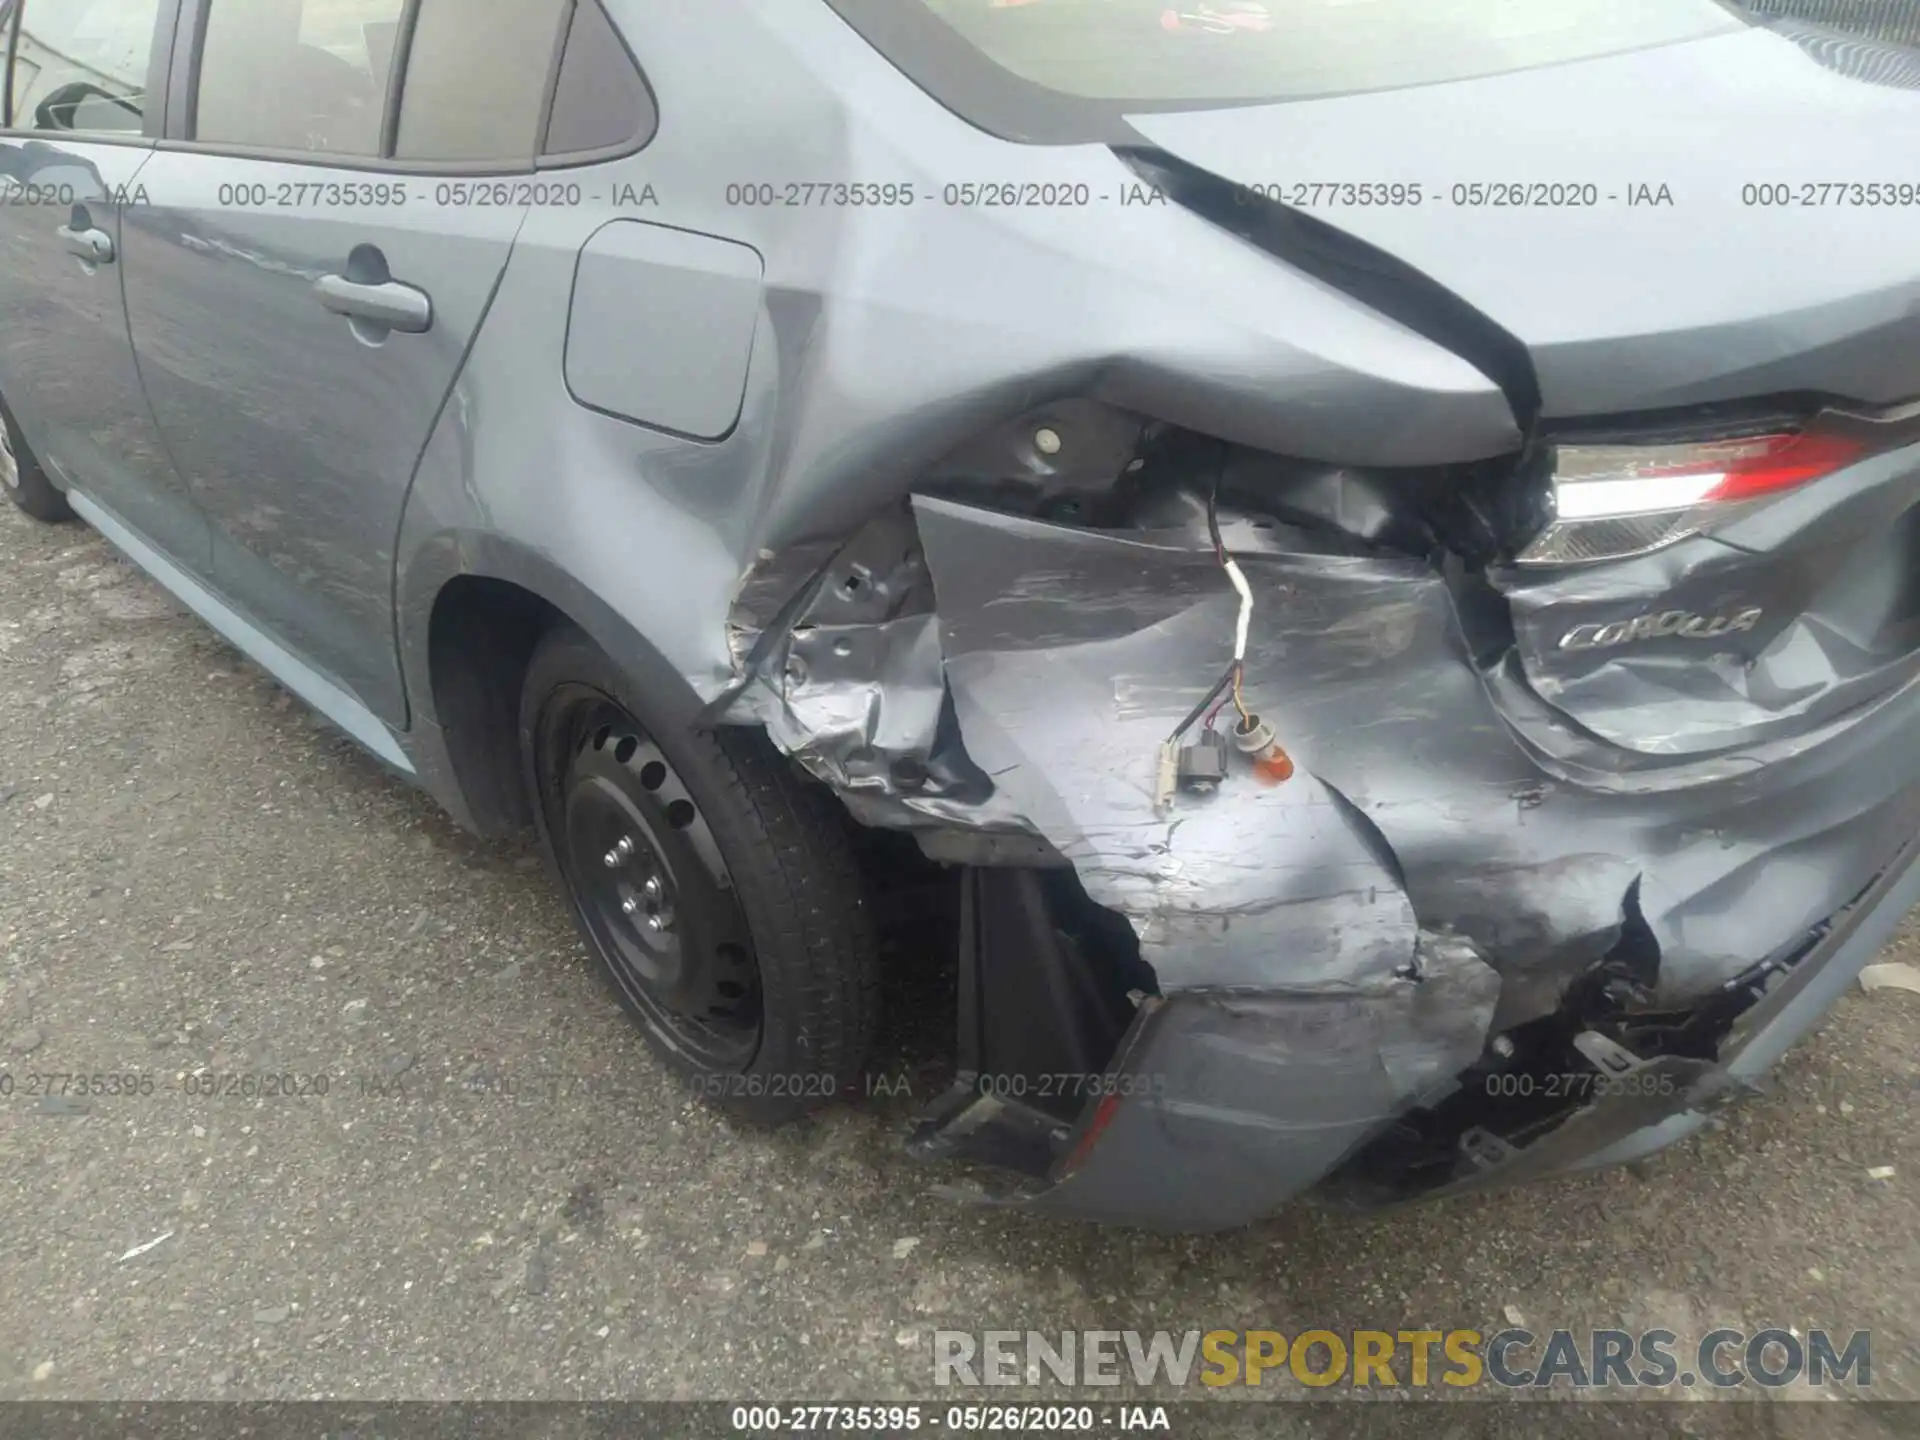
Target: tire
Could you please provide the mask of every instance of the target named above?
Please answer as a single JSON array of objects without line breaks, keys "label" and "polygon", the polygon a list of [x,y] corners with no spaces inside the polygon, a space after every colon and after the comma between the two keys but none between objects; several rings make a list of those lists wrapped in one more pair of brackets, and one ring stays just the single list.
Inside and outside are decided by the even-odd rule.
[{"label": "tire", "polygon": [[878,1019],[877,953],[870,913],[843,812],[832,797],[807,786],[757,731],[697,729],[653,720],[643,694],[585,634],[569,624],[550,631],[535,648],[524,683],[519,719],[523,770],[542,845],[602,975],[657,1054],[700,1095],[741,1120],[778,1124],[853,1092]]},{"label": "tire", "polygon": [[0,485],[18,508],[34,518],[47,523],[58,523],[72,520],[76,517],[64,494],[53,485],[18,435],[9,414],[0,406]]}]

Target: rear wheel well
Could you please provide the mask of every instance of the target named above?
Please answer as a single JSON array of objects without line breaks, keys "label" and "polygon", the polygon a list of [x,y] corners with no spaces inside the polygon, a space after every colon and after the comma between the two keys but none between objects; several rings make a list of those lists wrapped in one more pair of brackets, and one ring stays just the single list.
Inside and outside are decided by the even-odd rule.
[{"label": "rear wheel well", "polygon": [[429,627],[429,672],[435,710],[453,770],[475,825],[486,834],[504,834],[531,826],[533,818],[522,781],[518,731],[521,690],[528,664],[541,635],[569,618],[541,597],[508,581],[461,575],[444,586],[436,597]]}]

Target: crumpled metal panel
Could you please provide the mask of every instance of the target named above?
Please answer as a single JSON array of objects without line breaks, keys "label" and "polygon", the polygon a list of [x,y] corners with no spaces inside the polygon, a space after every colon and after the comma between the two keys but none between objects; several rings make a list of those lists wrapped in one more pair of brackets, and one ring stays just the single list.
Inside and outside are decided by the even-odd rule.
[{"label": "crumpled metal panel", "polygon": [[[1240,777],[1211,799],[1185,797],[1164,817],[1153,806],[1154,759],[1161,741],[1226,666],[1237,602],[1216,559],[1181,536],[1080,531],[920,498],[914,506],[939,598],[947,676],[968,752],[1018,818],[1074,864],[1090,898],[1128,917],[1163,986],[1340,985],[1410,964],[1417,928],[1414,912],[1384,853],[1352,820],[1352,812],[1308,767],[1277,787]],[[1264,625],[1249,668],[1269,685],[1283,672],[1305,695],[1413,640],[1420,589],[1403,578],[1431,572],[1416,564],[1298,556],[1258,569],[1271,605],[1290,589],[1295,605],[1330,583],[1351,593],[1348,605],[1322,607],[1312,642]]]},{"label": "crumpled metal panel", "polygon": [[1639,879],[1639,903],[1660,956],[1660,1002],[1699,996],[1838,909],[1900,847],[1920,810],[1913,786],[1889,791],[1883,777],[1920,771],[1912,687],[1853,719],[1844,743],[1753,745],[1697,760],[1634,759],[1585,735],[1501,672],[1474,666],[1446,579],[1423,561],[1259,552],[1258,532],[1239,524],[1227,537],[1257,596],[1245,692],[1299,765],[1293,780],[1270,789],[1239,773],[1212,800],[1182,798],[1168,817],[1152,813],[1153,758],[1160,740],[1220,673],[1229,657],[1236,600],[1214,557],[1183,534],[1083,531],[920,497],[914,508],[938,600],[947,677],[965,746],[1004,803],[1075,865],[1090,895],[1129,917],[1165,989],[1226,985],[1337,984],[1389,953],[1405,963],[1417,927],[1456,933],[1474,944],[1505,977],[1498,1026],[1552,1010],[1566,984],[1619,939],[1626,891]]},{"label": "crumpled metal panel", "polygon": [[1732,507],[1703,534],[1634,559],[1535,573],[1519,567],[1494,576],[1510,607],[1518,657],[1533,691],[1590,731],[1629,751],[1665,756],[1709,755],[1752,743],[1811,737],[1824,725],[1892,695],[1920,675],[1919,629],[1909,573],[1920,526],[1914,497],[1920,450],[1910,446],[1870,458],[1825,481],[1757,507]]},{"label": "crumpled metal panel", "polygon": [[[1300,553],[1285,534],[1230,515],[1222,523],[1257,598],[1247,663],[1247,702],[1273,725],[1299,769],[1279,787],[1237,771],[1215,797],[1182,796],[1165,817],[1151,805],[1156,748],[1229,660],[1237,600],[1211,551],[1188,531],[1094,531],[920,496],[884,545],[864,532],[840,550],[765,560],[736,606],[735,645],[755,662],[728,718],[761,717],[776,743],[838,789],[861,820],[916,831],[932,853],[973,863],[1072,863],[1091,898],[1128,918],[1165,992],[1210,987],[1337,989],[1409,964],[1420,929],[1470,941],[1503,976],[1496,1029],[1554,1010],[1568,984],[1620,940],[1625,897],[1633,885],[1659,959],[1659,1002],[1696,998],[1845,904],[1911,833],[1920,805],[1913,786],[1889,791],[1883,777],[1920,773],[1913,685],[1818,730],[1693,757],[1632,756],[1582,731],[1513,674],[1514,656],[1475,665],[1447,578],[1424,560]],[[868,549],[916,573],[856,614],[836,597],[856,563],[888,575]],[[831,652],[870,624],[865,661]],[[797,631],[803,665],[790,673],[787,637]]]},{"label": "crumpled metal panel", "polygon": [[1470,946],[1447,936],[1420,936],[1417,980],[1387,975],[1343,991],[1246,994],[1211,991],[1183,992],[1143,1017],[1116,1060],[1116,1072],[1127,1079],[1100,1139],[1079,1167],[1026,1203],[1037,1209],[1180,1231],[1234,1228],[1259,1218],[1321,1177],[1393,1115],[1445,1092],[1484,1047],[1500,981]]},{"label": "crumpled metal panel", "polygon": [[1001,858],[1047,859],[1006,801],[969,762],[956,733],[942,731],[947,692],[933,591],[911,517],[903,508],[872,520],[844,543],[808,545],[765,557],[747,574],[731,610],[728,635],[739,683],[718,698],[713,708],[732,722],[758,721],[778,747],[836,790],[857,818],[868,824],[917,830],[949,823],[1025,842]]}]

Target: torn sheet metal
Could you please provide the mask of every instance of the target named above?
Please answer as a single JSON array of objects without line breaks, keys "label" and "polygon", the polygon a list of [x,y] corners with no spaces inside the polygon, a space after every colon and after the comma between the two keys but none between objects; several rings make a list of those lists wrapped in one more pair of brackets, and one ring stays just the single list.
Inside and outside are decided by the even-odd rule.
[{"label": "torn sheet metal", "polygon": [[845,543],[804,546],[762,559],[744,581],[730,613],[728,641],[741,682],[718,702],[726,720],[759,722],[777,746],[837,791],[856,817],[868,824],[926,831],[959,819],[963,832],[980,837],[972,853],[955,857],[1044,864],[1047,847],[1013,820],[991,783],[972,766],[947,715],[946,683],[932,588],[911,516],[903,509],[872,520]]},{"label": "torn sheet metal", "polygon": [[1165,986],[1333,982],[1364,970],[1372,953],[1408,954],[1416,926],[1460,933],[1511,980],[1499,1023],[1550,1010],[1563,986],[1616,941],[1624,895],[1635,880],[1660,963],[1660,1003],[1701,995],[1836,910],[1905,843],[1917,802],[1912,789],[1889,794],[1879,776],[1920,772],[1920,734],[1903,720],[1912,698],[1857,717],[1847,745],[1754,745],[1698,759],[1620,757],[1489,668],[1475,666],[1446,577],[1423,560],[1303,553],[1244,521],[1227,538],[1256,594],[1245,694],[1300,765],[1297,778],[1270,790],[1238,777],[1211,800],[1183,800],[1163,819],[1150,806],[1156,748],[1230,657],[1237,600],[1210,551],[1183,532],[1082,530],[918,497],[914,511],[937,596],[948,687],[968,754],[992,779],[997,799],[1074,863],[1093,898],[1129,917]]},{"label": "torn sheet metal", "polygon": [[766,559],[741,591],[732,633],[743,677],[726,718],[761,720],[777,744],[838,791],[862,821],[915,831],[933,854],[970,863],[1073,863],[1092,899],[1128,918],[1164,988],[1342,986],[1407,964],[1418,930],[1453,932],[1474,944],[1504,976],[1496,1029],[1542,1014],[1619,938],[1623,898],[1634,883],[1659,956],[1660,1004],[1698,997],[1844,905],[1911,833],[1916,794],[1886,791],[1882,775],[1920,773],[1920,732],[1906,722],[1911,686],[1852,718],[1846,743],[1754,743],[1702,756],[1627,756],[1573,726],[1517,677],[1513,652],[1475,664],[1448,578],[1423,559],[1333,553],[1244,514],[1222,520],[1255,597],[1246,668],[1246,700],[1277,732],[1299,772],[1275,787],[1238,772],[1212,797],[1183,795],[1165,817],[1152,810],[1157,748],[1230,658],[1239,599],[1193,527],[1098,531],[921,496],[843,544]]},{"label": "torn sheet metal", "polygon": [[[1195,549],[1185,535],[1075,531],[921,498],[915,510],[939,595],[947,675],[969,754],[1020,818],[1074,864],[1090,897],[1130,919],[1164,989],[1215,986],[1343,987],[1406,970],[1418,929],[1414,909],[1382,846],[1308,764],[1284,784],[1264,785],[1242,775],[1206,800],[1186,797],[1166,816],[1153,810],[1153,763],[1160,744],[1231,657],[1238,600],[1211,551]],[[1280,678],[1303,694],[1318,694],[1344,674],[1413,643],[1422,624],[1420,579],[1433,573],[1417,562],[1266,556],[1247,560],[1248,573],[1269,607],[1290,606],[1285,626],[1270,608],[1249,657],[1250,693],[1261,712]],[[1316,632],[1312,645],[1294,642],[1295,625]]]},{"label": "torn sheet metal", "polygon": [[[1515,677],[1512,650],[1474,649],[1460,578],[1421,558],[1347,553],[1240,510],[1219,520],[1253,600],[1243,695],[1296,761],[1291,779],[1266,785],[1240,765],[1212,795],[1181,791],[1167,814],[1154,807],[1157,753],[1233,656],[1240,599],[1212,547],[1174,507],[1154,528],[1094,529],[918,495],[908,531],[881,548],[912,573],[911,600],[838,625],[830,593],[871,536],[831,559],[748,642],[744,697],[778,741],[877,823],[1031,838],[1074,867],[1088,898],[1128,921],[1158,985],[1113,1064],[1148,1081],[1103,1109],[1097,1145],[1065,1139],[1054,1184],[1025,1203],[1093,1217],[1218,1228],[1253,1219],[1355,1157],[1389,1120],[1434,1104],[1452,1116],[1498,1037],[1610,1007],[1669,1013],[1701,1004],[1788,938],[1826,925],[1908,841],[1917,807],[1914,788],[1888,793],[1882,775],[1920,773],[1920,742],[1905,693],[1855,716],[1845,744],[1752,746],[1700,756],[1632,756],[1581,731]],[[1610,1144],[1661,1115],[1612,1105],[1522,1168],[1552,1165],[1581,1136]],[[863,664],[809,666],[834,641],[864,624],[873,630]],[[1680,1090],[1704,1101],[1710,1061],[1661,1059]],[[993,1121],[991,1096],[948,1117],[943,1127]],[[1622,956],[1641,970],[1624,1001],[1607,987]],[[927,789],[903,790],[901,758],[927,763]]]}]

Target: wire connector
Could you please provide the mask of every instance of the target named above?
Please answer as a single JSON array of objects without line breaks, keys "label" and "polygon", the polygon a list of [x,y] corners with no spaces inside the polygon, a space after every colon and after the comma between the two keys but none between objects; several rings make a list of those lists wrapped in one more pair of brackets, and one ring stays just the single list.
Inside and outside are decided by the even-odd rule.
[{"label": "wire connector", "polygon": [[1195,743],[1181,748],[1178,758],[1177,784],[1180,791],[1196,795],[1212,795],[1227,778],[1229,751],[1226,736],[1210,729],[1203,731]]}]

